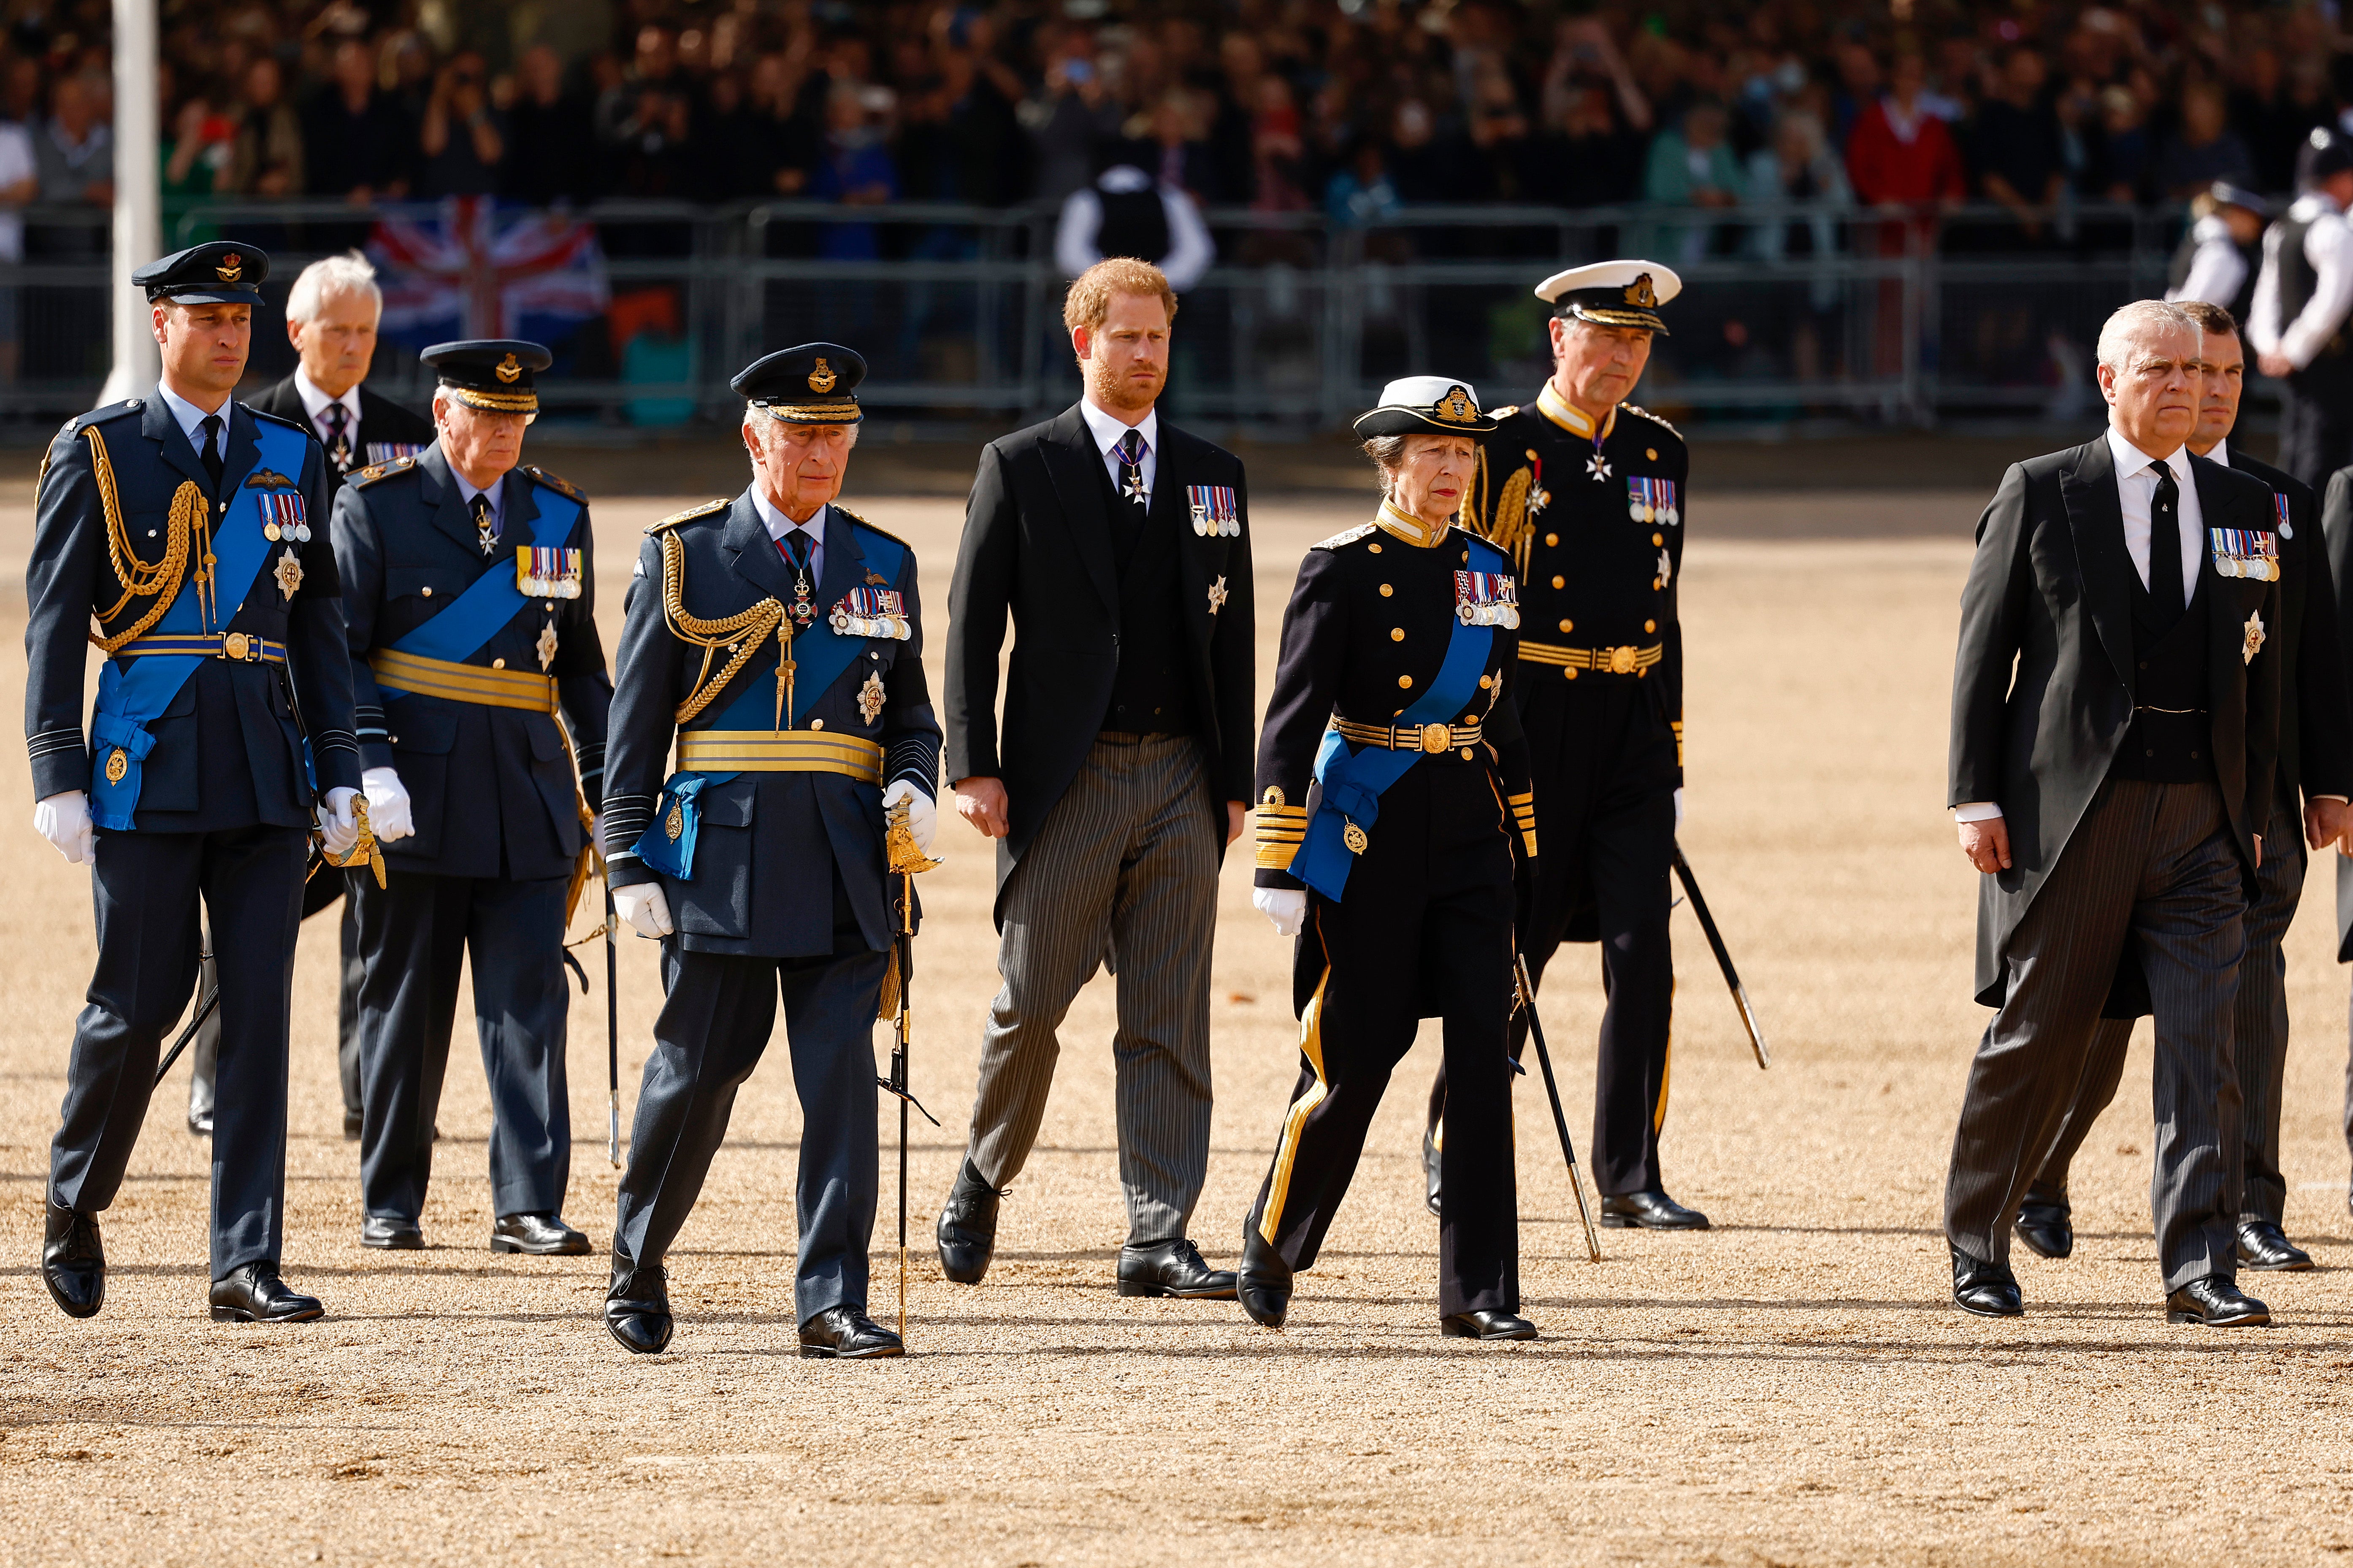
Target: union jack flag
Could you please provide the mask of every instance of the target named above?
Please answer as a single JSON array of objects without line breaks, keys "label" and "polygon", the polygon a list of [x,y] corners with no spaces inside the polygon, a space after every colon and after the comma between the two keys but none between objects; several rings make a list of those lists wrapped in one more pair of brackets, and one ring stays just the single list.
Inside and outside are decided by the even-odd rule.
[{"label": "union jack flag", "polygon": [[427,342],[453,336],[468,338],[558,337],[605,310],[611,299],[605,262],[594,226],[568,215],[499,207],[491,197],[448,198],[432,216],[392,216],[379,222],[367,246],[385,297],[380,330],[395,341]]}]

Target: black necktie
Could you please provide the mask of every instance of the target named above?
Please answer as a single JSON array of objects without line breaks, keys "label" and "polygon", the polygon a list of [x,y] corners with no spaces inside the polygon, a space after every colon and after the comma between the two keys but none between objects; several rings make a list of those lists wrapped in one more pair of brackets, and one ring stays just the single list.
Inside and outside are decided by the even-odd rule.
[{"label": "black necktie", "polygon": [[492,515],[491,500],[487,492],[480,492],[472,499],[470,508],[477,531],[478,547],[485,556],[492,554],[498,541],[498,526]]},{"label": "black necktie", "polygon": [[218,499],[225,470],[225,454],[220,448],[219,437],[224,423],[217,415],[206,415],[200,422],[203,442],[199,456],[211,479],[215,498]]},{"label": "black necktie", "polygon": [[341,402],[327,405],[323,415],[329,429],[327,454],[340,472],[348,472],[352,454],[347,429],[349,416],[348,410]]},{"label": "black necktie", "polygon": [[1121,438],[1116,447],[1122,463],[1120,487],[1121,496],[1139,507],[1148,507],[1149,496],[1145,484],[1141,460],[1145,449],[1140,432],[1131,427]]},{"label": "black necktie", "polygon": [[807,573],[813,551],[813,543],[810,534],[803,529],[797,527],[788,530],[780,542],[783,550],[797,576],[805,576]]},{"label": "black necktie", "polygon": [[2169,626],[2186,609],[2180,548],[2179,485],[2169,468],[2161,464],[2152,464],[2158,481],[2153,500],[2149,542],[2149,594],[2159,622]]}]

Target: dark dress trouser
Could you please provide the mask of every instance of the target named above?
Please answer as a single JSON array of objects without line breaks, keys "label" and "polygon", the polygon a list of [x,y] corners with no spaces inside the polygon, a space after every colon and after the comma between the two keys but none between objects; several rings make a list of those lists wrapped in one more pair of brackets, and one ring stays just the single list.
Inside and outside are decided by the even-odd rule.
[{"label": "dark dress trouser", "polygon": [[[362,1107],[358,1022],[359,989],[366,969],[359,945],[356,904],[343,895],[345,873],[323,865],[306,879],[301,911],[304,921],[339,901],[340,970],[337,1045],[339,1079],[347,1120],[359,1117]],[[191,1066],[189,1111],[192,1120],[213,1113],[216,1098],[216,1071],[220,1038],[220,1019],[216,1009],[199,1027],[190,1046]],[[216,984],[216,969],[207,955],[196,987],[199,997]],[[209,929],[205,941],[210,948]]]},{"label": "dark dress trouser", "polygon": [[2318,494],[2325,494],[2331,475],[2353,461],[2353,374],[2335,368],[2320,374],[2309,369],[2291,376],[2284,391],[2277,466]]},{"label": "dark dress trouser", "polygon": [[[2297,812],[2277,807],[2263,834],[2264,862],[2257,874],[2258,894],[2246,917],[2247,954],[2241,967],[2233,1015],[2233,1060],[2243,1103],[2238,1219],[2284,1223],[2285,1184],[2279,1163],[2284,1061],[2289,1037],[2284,938],[2298,907],[2307,864]],[[2062,1138],[2026,1194],[2026,1203],[2067,1205],[2071,1162],[2119,1089],[2133,1026],[2130,1020],[2102,1019],[2099,1024]]]},{"label": "dark dress trouser", "polygon": [[496,1214],[560,1212],[568,1183],[571,1146],[565,1052],[569,998],[561,958],[567,878],[510,880],[432,875],[394,867],[381,890],[370,877],[352,879],[367,963],[361,993],[362,1068],[364,1080],[362,1154],[364,1213],[414,1221],[420,1215],[431,1173],[436,1114],[445,1077],[462,962],[470,954],[477,1030],[494,1116],[487,1152]]},{"label": "dark dress trouser", "polygon": [[259,826],[208,833],[99,832],[92,876],[99,956],[69,1058],[61,1121],[53,1142],[49,1198],[58,1205],[91,1214],[110,1207],[119,1190],[150,1099],[163,1038],[191,1000],[198,973],[199,904],[216,930],[231,934],[219,950],[222,1037],[212,1163],[209,1268],[216,1281],[250,1262],[279,1263],[282,1246],[290,994],[307,836],[300,827]]},{"label": "dark dress trouser", "polygon": [[2102,1009],[2127,946],[2139,952],[2156,1020],[2155,1142],[2151,1194],[2159,1258],[2168,1292],[2206,1275],[2234,1278],[2238,1162],[2242,1105],[2230,1051],[2238,970],[2245,952],[2246,894],[2218,786],[2111,780],[2102,785],[2008,945],[2006,998],[1987,1028],[1971,1066],[1948,1171],[1945,1224],[1949,1243],[1979,1260],[2007,1261],[2013,1221],[2030,1182],[2057,1144],[2084,1074]]},{"label": "dark dress trouser", "polygon": [[795,1087],[803,1115],[796,1192],[798,1245],[795,1294],[797,1322],[836,1305],[867,1305],[868,1254],[878,1202],[877,1090],[872,1033],[889,953],[870,951],[836,877],[834,954],[786,958],[729,955],[685,949],[674,935],[661,943],[666,1000],[655,1025],[655,1048],[647,1061],[632,1127],[628,1166],[620,1184],[614,1249],[617,1268],[660,1265],[691,1211],[724,1136],[737,1090],[758,1065],[772,1035],[781,992]]}]

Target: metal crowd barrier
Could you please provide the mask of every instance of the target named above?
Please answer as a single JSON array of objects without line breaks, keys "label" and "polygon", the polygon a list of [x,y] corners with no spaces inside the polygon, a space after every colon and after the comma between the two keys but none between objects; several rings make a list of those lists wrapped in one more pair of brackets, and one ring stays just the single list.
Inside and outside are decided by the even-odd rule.
[{"label": "metal crowd barrier", "polygon": [[[1999,206],[1908,214],[1807,205],[1757,204],[1727,210],[1476,205],[1402,207],[1367,225],[1334,226],[1319,213],[1206,212],[1219,259],[1183,297],[1169,395],[1174,411],[1204,426],[1275,434],[1339,427],[1397,374],[1459,374],[1497,403],[1525,398],[1546,373],[1546,312],[1530,286],[1556,268],[1617,255],[1647,255],[1678,268],[1687,285],[1636,399],[1666,412],[1758,421],[1856,420],[1922,426],[1955,416],[2073,415],[2098,399],[2089,367],[2099,321],[2124,300],[2159,292],[2180,214],[2091,204],[2051,215],[2031,233]],[[872,366],[861,396],[877,416],[914,429],[994,427],[1067,403],[1079,385],[1061,333],[1051,205],[996,209],[916,202],[863,208],[797,201],[719,205],[611,200],[558,215],[594,225],[611,303],[587,318],[506,320],[551,339],[560,361],[541,392],[552,419],[654,430],[733,420],[727,376],[762,351],[823,335],[856,345]],[[23,259],[0,261],[1,422],[29,440],[90,403],[108,370],[109,213],[40,205],[23,210]],[[379,219],[436,222],[441,206],[222,201],[169,205],[167,244],[234,237],[269,250],[274,267],[252,359],[257,384],[291,369],[280,309],[295,272],[316,257],[366,244]],[[450,300],[528,301],[529,269],[499,279],[487,264],[448,287]],[[375,384],[391,395],[422,395],[416,360],[395,342],[379,353]]]}]

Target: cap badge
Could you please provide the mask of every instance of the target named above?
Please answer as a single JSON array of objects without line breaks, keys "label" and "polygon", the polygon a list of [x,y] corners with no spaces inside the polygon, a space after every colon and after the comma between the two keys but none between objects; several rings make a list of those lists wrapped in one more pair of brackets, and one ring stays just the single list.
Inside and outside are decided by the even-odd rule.
[{"label": "cap badge", "polygon": [[1434,410],[1435,416],[1444,421],[1455,423],[1470,423],[1476,419],[1476,410],[1464,388],[1458,385],[1451,387],[1438,402]]},{"label": "cap badge", "polygon": [[814,367],[807,377],[807,386],[812,393],[822,395],[829,393],[837,384],[837,374],[831,370],[825,356],[818,356],[815,360]]},{"label": "cap badge", "polygon": [[242,258],[240,254],[232,252],[223,256],[216,266],[217,280],[224,283],[234,283],[241,279]]},{"label": "cap badge", "polygon": [[522,373],[517,355],[511,351],[493,370],[500,383],[511,384],[516,382]]},{"label": "cap badge", "polygon": [[1623,298],[1627,304],[1646,310],[1655,308],[1657,300],[1651,276],[1644,272],[1625,289]]}]

